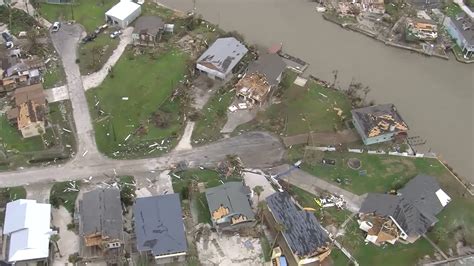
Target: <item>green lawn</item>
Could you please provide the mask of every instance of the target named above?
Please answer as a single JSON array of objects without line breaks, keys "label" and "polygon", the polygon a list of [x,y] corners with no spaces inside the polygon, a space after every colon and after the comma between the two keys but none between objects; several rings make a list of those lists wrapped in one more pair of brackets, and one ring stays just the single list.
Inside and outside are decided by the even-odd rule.
[{"label": "green lawn", "polygon": [[81,185],[80,181],[66,181],[64,182],[59,182],[55,183],[51,189],[50,194],[50,202],[53,207],[57,208],[61,205],[64,206],[73,216],[75,209],[75,205],[76,201],[79,191],[68,191],[67,188],[74,188],[79,189]]},{"label": "green lawn", "polygon": [[345,255],[342,251],[337,248],[333,248],[331,252],[330,257],[332,261],[332,265],[337,266],[346,266],[350,265],[350,261]]},{"label": "green lawn", "polygon": [[227,109],[233,101],[235,94],[234,92],[230,92],[228,88],[220,88],[216,93],[208,102],[203,108],[200,114],[199,118],[196,122],[193,133],[192,138],[193,142],[196,141],[199,143],[203,143],[215,141],[221,137],[220,131],[226,122],[227,120]]},{"label": "green lawn", "polygon": [[98,35],[98,36],[94,41],[84,44],[80,44],[78,55],[79,63],[80,70],[81,74],[85,75],[96,72],[101,69],[113,52],[117,47],[120,41],[119,38],[112,39],[109,35],[110,31],[106,31]]},{"label": "green lawn", "polygon": [[42,16],[52,23],[53,22],[59,20],[65,21],[72,19],[84,26],[87,32],[91,32],[98,26],[105,24],[105,12],[120,1],[116,0],[75,0],[76,4],[71,6],[69,5],[60,5],[41,3],[38,10],[41,15]]},{"label": "green lawn", "polygon": [[135,180],[133,176],[120,176],[119,179],[118,185],[120,189],[120,195],[122,203],[127,207],[132,206],[135,200],[136,194],[136,185]]},{"label": "green lawn", "polygon": [[53,62],[55,63],[50,63],[47,68],[42,74],[43,78],[43,88],[48,89],[64,85],[66,82],[66,78],[64,70],[62,67],[61,62]]},{"label": "green lawn", "polygon": [[271,245],[268,239],[265,235],[264,232],[260,238],[260,240],[263,256],[264,261],[267,262],[271,260],[272,252]]},{"label": "green lawn", "polygon": [[[292,83],[296,75],[291,73],[286,77],[287,81],[283,81],[282,92],[281,103],[272,105],[265,111],[258,114],[256,118],[252,121],[239,127],[238,129],[255,129],[262,128],[277,133],[281,133],[285,135],[292,135],[310,132],[332,132],[335,130],[340,130],[344,128],[343,119],[350,115],[350,103],[342,92],[322,87],[309,79],[304,89]],[[333,108],[340,108],[342,111],[341,117],[337,116],[337,111]],[[285,90],[285,86],[290,86],[286,89]]]},{"label": "green lawn", "polygon": [[[87,96],[94,125],[97,144],[100,151],[107,155],[117,158],[148,156],[159,154],[164,151],[154,148],[156,146],[169,148],[174,145],[183,127],[181,97],[172,98],[171,93],[180,85],[179,81],[183,78],[187,68],[187,55],[173,50],[167,51],[160,55],[149,55],[149,54],[134,56],[132,51],[128,49],[114,67],[112,72],[99,87],[89,90]],[[123,99],[128,96],[128,100]],[[149,147],[155,143],[155,146]]]},{"label": "green lawn", "polygon": [[443,9],[443,11],[447,16],[452,17],[453,17],[463,12],[461,8],[456,4],[452,2]]},{"label": "green lawn", "polygon": [[7,150],[12,150],[15,152],[28,152],[42,150],[45,148],[40,137],[38,136],[24,139],[22,136],[20,131],[9,123],[5,115],[0,116],[0,117],[0,141],[2,144],[2,149]]},{"label": "green lawn", "polygon": [[[8,29],[12,34],[17,35],[21,31],[27,31],[31,30],[33,26],[37,25],[37,24],[34,18],[30,16],[25,12],[12,7],[11,12],[11,25],[8,25]],[[0,6],[0,23],[6,24],[10,24],[10,10],[5,6]]]}]

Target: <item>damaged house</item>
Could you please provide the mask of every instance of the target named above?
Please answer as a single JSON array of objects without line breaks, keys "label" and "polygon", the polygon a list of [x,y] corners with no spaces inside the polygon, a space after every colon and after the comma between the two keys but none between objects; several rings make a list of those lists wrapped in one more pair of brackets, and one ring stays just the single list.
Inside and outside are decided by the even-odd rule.
[{"label": "damaged house", "polygon": [[237,230],[240,228],[254,225],[255,216],[251,208],[250,199],[251,189],[240,182],[228,182],[216,187],[206,189],[205,193],[209,208],[213,225],[218,231],[228,231]]},{"label": "damaged house", "polygon": [[34,57],[27,59],[19,59],[9,57],[11,58],[4,58],[0,60],[0,92],[5,91],[12,91],[17,88],[24,86],[32,85],[40,82],[40,69],[44,68],[44,63],[36,57]]},{"label": "damaged house", "polygon": [[365,145],[370,145],[407,137],[407,133],[409,128],[393,104],[386,104],[382,105],[371,106],[357,109],[351,111],[353,119],[353,123],[357,131],[361,137]]},{"label": "damaged house", "polygon": [[79,202],[78,207],[78,219],[80,242],[80,256],[85,260],[99,259],[105,257],[108,259],[115,259],[120,256],[124,242],[122,212],[122,208],[119,189],[115,188],[108,188],[104,189],[98,189],[84,193],[82,198]]},{"label": "damaged house", "polygon": [[132,33],[132,39],[134,44],[137,45],[153,46],[159,42],[161,35],[164,31],[165,24],[161,18],[157,16],[141,16],[136,20],[134,29]]},{"label": "damaged house", "polygon": [[7,113],[7,117],[10,122],[17,125],[19,131],[21,131],[23,137],[27,138],[40,135],[45,133],[47,109],[47,103],[42,84],[37,84],[24,87],[15,90],[13,96],[15,104],[15,107],[11,108]]},{"label": "damaged house", "polygon": [[244,44],[243,44],[233,37],[228,37],[226,38],[219,38],[199,57],[196,64],[196,68],[202,72],[206,73],[209,77],[213,79],[217,78],[223,80],[227,79],[231,75],[234,68],[245,55],[248,51]]},{"label": "damaged house", "polygon": [[187,244],[179,194],[174,193],[158,196],[137,198],[133,208],[134,214],[134,227],[136,238],[137,249],[143,256],[152,256],[157,264],[161,264],[183,262],[187,253]]},{"label": "damaged house", "polygon": [[437,39],[438,35],[438,26],[435,21],[430,20],[415,18],[408,18],[406,22],[406,41],[433,41]]},{"label": "damaged house", "polygon": [[268,207],[265,211],[265,219],[269,226],[270,231],[276,235],[275,245],[279,246],[286,259],[288,265],[292,266],[301,265],[318,265],[330,255],[331,251],[331,241],[325,229],[318,222],[313,212],[311,212],[299,209],[291,197],[287,192],[279,192],[271,195],[266,198],[267,206]]},{"label": "damaged house", "polygon": [[367,233],[366,241],[379,245],[385,242],[393,244],[398,240],[409,243],[413,243],[439,221],[436,217],[441,211],[451,200],[449,196],[442,190],[434,177],[423,175],[418,175],[407,183],[403,188],[398,191],[398,195],[383,194],[377,193],[370,193],[363,203],[359,212],[359,228]]},{"label": "damaged house", "polygon": [[239,96],[253,104],[262,104],[267,98],[270,91],[277,87],[281,80],[283,71],[286,69],[286,65],[282,58],[276,54],[264,54],[257,60],[250,64],[245,75],[241,78],[235,86],[238,96]]}]

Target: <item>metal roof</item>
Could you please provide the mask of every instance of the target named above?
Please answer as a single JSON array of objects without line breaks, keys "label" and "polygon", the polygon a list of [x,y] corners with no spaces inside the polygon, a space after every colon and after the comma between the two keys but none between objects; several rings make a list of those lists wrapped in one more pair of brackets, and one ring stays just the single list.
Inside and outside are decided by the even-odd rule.
[{"label": "metal roof", "polygon": [[115,5],[105,13],[105,15],[110,16],[116,18],[120,20],[124,20],[126,19],[137,10],[141,8],[142,7],[138,4],[131,1],[121,1]]},{"label": "metal roof", "polygon": [[104,189],[97,189],[83,194],[83,199],[79,202],[80,224],[81,222],[80,231],[80,236],[86,236],[91,234],[100,233],[103,237],[107,237],[112,240],[116,239],[123,240],[123,229],[122,208],[119,189],[115,188],[106,188]]},{"label": "metal roof", "polygon": [[187,245],[179,195],[180,194],[170,194],[158,196],[137,198],[134,206],[135,226],[135,232],[137,240],[137,247],[138,251],[151,251],[154,256],[187,252]]},{"label": "metal roof", "polygon": [[219,38],[201,55],[197,61],[197,63],[206,67],[220,72],[226,75],[232,71],[232,70],[248,51],[244,44],[243,44],[233,37],[229,37],[225,38]]},{"label": "metal roof", "polygon": [[319,223],[313,213],[298,209],[287,192],[280,192],[271,195],[266,198],[267,205],[275,220],[284,227],[283,234],[285,239],[293,253],[301,257],[309,256],[315,253],[318,248],[328,246],[330,241],[326,232]]},{"label": "metal roof", "polygon": [[206,189],[205,193],[211,215],[212,217],[212,212],[222,206],[228,208],[230,214],[241,214],[245,216],[248,220],[256,219],[250,205],[248,195],[251,190],[240,182],[228,182],[216,187]]}]

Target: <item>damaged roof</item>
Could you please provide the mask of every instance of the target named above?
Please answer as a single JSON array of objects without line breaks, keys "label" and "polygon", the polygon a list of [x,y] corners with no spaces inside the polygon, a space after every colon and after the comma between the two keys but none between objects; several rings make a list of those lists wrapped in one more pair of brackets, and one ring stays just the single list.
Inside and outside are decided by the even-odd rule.
[{"label": "damaged roof", "polygon": [[[32,123],[40,122],[44,122],[46,113],[44,105],[40,105],[32,101],[28,101],[28,102],[23,103],[17,107],[18,113],[16,113],[17,117],[18,128],[21,130],[27,127]],[[12,111],[9,115],[15,115]]]},{"label": "damaged roof", "polygon": [[141,34],[145,33],[149,35],[155,36],[163,29],[165,24],[161,18],[157,16],[141,16],[136,20],[135,25],[133,32],[135,34]]},{"label": "damaged roof", "polygon": [[250,63],[248,68],[247,73],[259,73],[265,76],[267,81],[270,85],[274,86],[279,84],[278,79],[282,73],[286,68],[286,64],[279,55],[275,54],[263,54],[257,60]]},{"label": "damaged roof", "polygon": [[366,107],[353,110],[351,112],[354,120],[356,120],[361,127],[366,138],[374,137],[388,133],[395,132],[405,132],[409,129],[407,125],[402,118],[393,104],[385,104],[383,105],[379,105]]},{"label": "damaged roof", "polygon": [[269,92],[271,87],[269,83],[268,84],[267,79],[263,74],[257,73],[250,73],[241,78],[235,86],[236,89],[239,94],[256,100],[260,102],[264,100]]},{"label": "damaged roof", "polygon": [[298,209],[287,192],[282,192],[278,193],[274,193],[266,198],[268,208],[277,222],[285,227],[283,233],[285,239],[293,253],[301,257],[311,256],[315,254],[319,248],[324,248],[328,246],[330,241],[326,232],[319,223],[313,213]]},{"label": "damaged roof", "polygon": [[106,188],[104,189],[98,189],[84,193],[81,201],[79,203],[80,225],[80,235],[85,236],[100,233],[103,239],[107,237],[111,240],[123,240],[123,231],[122,208],[119,189],[115,188]]},{"label": "damaged roof", "polygon": [[32,101],[38,104],[42,105],[46,104],[46,96],[44,92],[43,87],[41,83],[36,84],[16,89],[14,93],[15,102],[17,106],[21,106],[20,105],[29,101]]},{"label": "damaged roof", "polygon": [[360,211],[362,213],[374,213],[381,216],[390,216],[395,219],[402,229],[409,235],[421,235],[427,232],[428,228],[439,220],[435,217],[442,209],[443,205],[438,195],[441,191],[445,195],[434,177],[423,175],[418,175],[407,183],[403,188],[399,190],[399,195],[394,195],[375,193],[369,193],[362,205]]},{"label": "damaged roof", "polygon": [[247,195],[250,194],[250,189],[244,185],[240,182],[228,182],[216,187],[206,189],[205,193],[211,215],[212,216],[213,211],[217,210],[222,206],[229,209],[229,214],[241,214],[249,220],[253,220],[255,217],[250,205],[249,200]]},{"label": "damaged roof", "polygon": [[220,72],[227,75],[238,63],[248,51],[246,47],[234,37],[229,37],[225,38],[219,38],[201,55],[197,61],[197,63],[206,67]]},{"label": "damaged roof", "polygon": [[151,251],[154,256],[187,252],[187,245],[179,195],[175,193],[158,196],[137,198],[133,208],[135,219],[135,232],[137,239],[137,247],[138,251]]}]

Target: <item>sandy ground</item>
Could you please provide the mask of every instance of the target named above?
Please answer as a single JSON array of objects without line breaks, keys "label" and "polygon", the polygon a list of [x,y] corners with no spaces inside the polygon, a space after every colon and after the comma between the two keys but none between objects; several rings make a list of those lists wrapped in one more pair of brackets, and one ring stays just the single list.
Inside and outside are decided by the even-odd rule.
[{"label": "sandy ground", "polygon": [[119,59],[123,53],[127,45],[131,43],[132,41],[131,35],[134,27],[129,27],[125,29],[120,37],[120,42],[119,44],[102,68],[96,72],[86,76],[82,76],[83,86],[86,91],[92,88],[94,88],[100,85],[108,74],[108,71],[110,67],[114,66]]},{"label": "sandy ground", "polygon": [[63,85],[65,86],[61,86],[46,90],[45,91],[46,97],[49,103],[57,102],[60,101],[64,100],[69,99],[69,94],[67,86]]},{"label": "sandy ground", "polygon": [[183,150],[188,150],[192,149],[191,140],[192,135],[195,123],[196,122],[188,121],[183,135],[178,144],[175,148],[176,151]]},{"label": "sandy ground", "polygon": [[[264,201],[266,197],[267,197],[271,195],[276,192],[273,188],[270,183],[265,177],[263,174],[259,173],[258,174],[256,170],[249,170],[253,172],[244,172],[243,175],[245,182],[246,185],[250,187],[253,190],[254,187],[258,186],[262,186],[264,190],[263,191],[260,196],[260,201]],[[257,197],[258,196],[254,194],[252,200],[252,205],[255,209],[258,206]]]},{"label": "sandy ground", "polygon": [[139,175],[135,175],[135,179],[137,183],[137,192],[136,190],[137,197],[144,197],[174,193],[173,190],[171,178],[169,174],[169,170],[153,173],[152,172],[144,174]]},{"label": "sandy ground", "polygon": [[59,257],[59,254],[56,253],[54,258],[53,265],[62,266],[69,263],[68,262],[69,255],[74,253],[79,252],[79,237],[74,232],[67,230],[67,224],[72,223],[72,218],[70,213],[62,206],[58,209],[52,207],[52,221],[53,225],[59,228],[60,241],[59,239],[58,244],[60,249],[62,257]]},{"label": "sandy ground", "polygon": [[[237,235],[232,236],[220,235],[212,231],[207,241],[203,236],[197,244],[197,247],[199,255],[199,259],[203,265],[219,265],[226,266],[255,265],[262,265],[262,253],[260,240],[258,239],[247,237],[241,237]],[[250,249],[244,245],[244,242],[250,243]]]},{"label": "sandy ground", "polygon": [[30,199],[37,200],[37,202],[42,203],[49,203],[50,190],[52,186],[52,184],[48,183],[50,184],[37,184],[29,186],[25,186],[25,187],[27,194],[27,198]]}]

